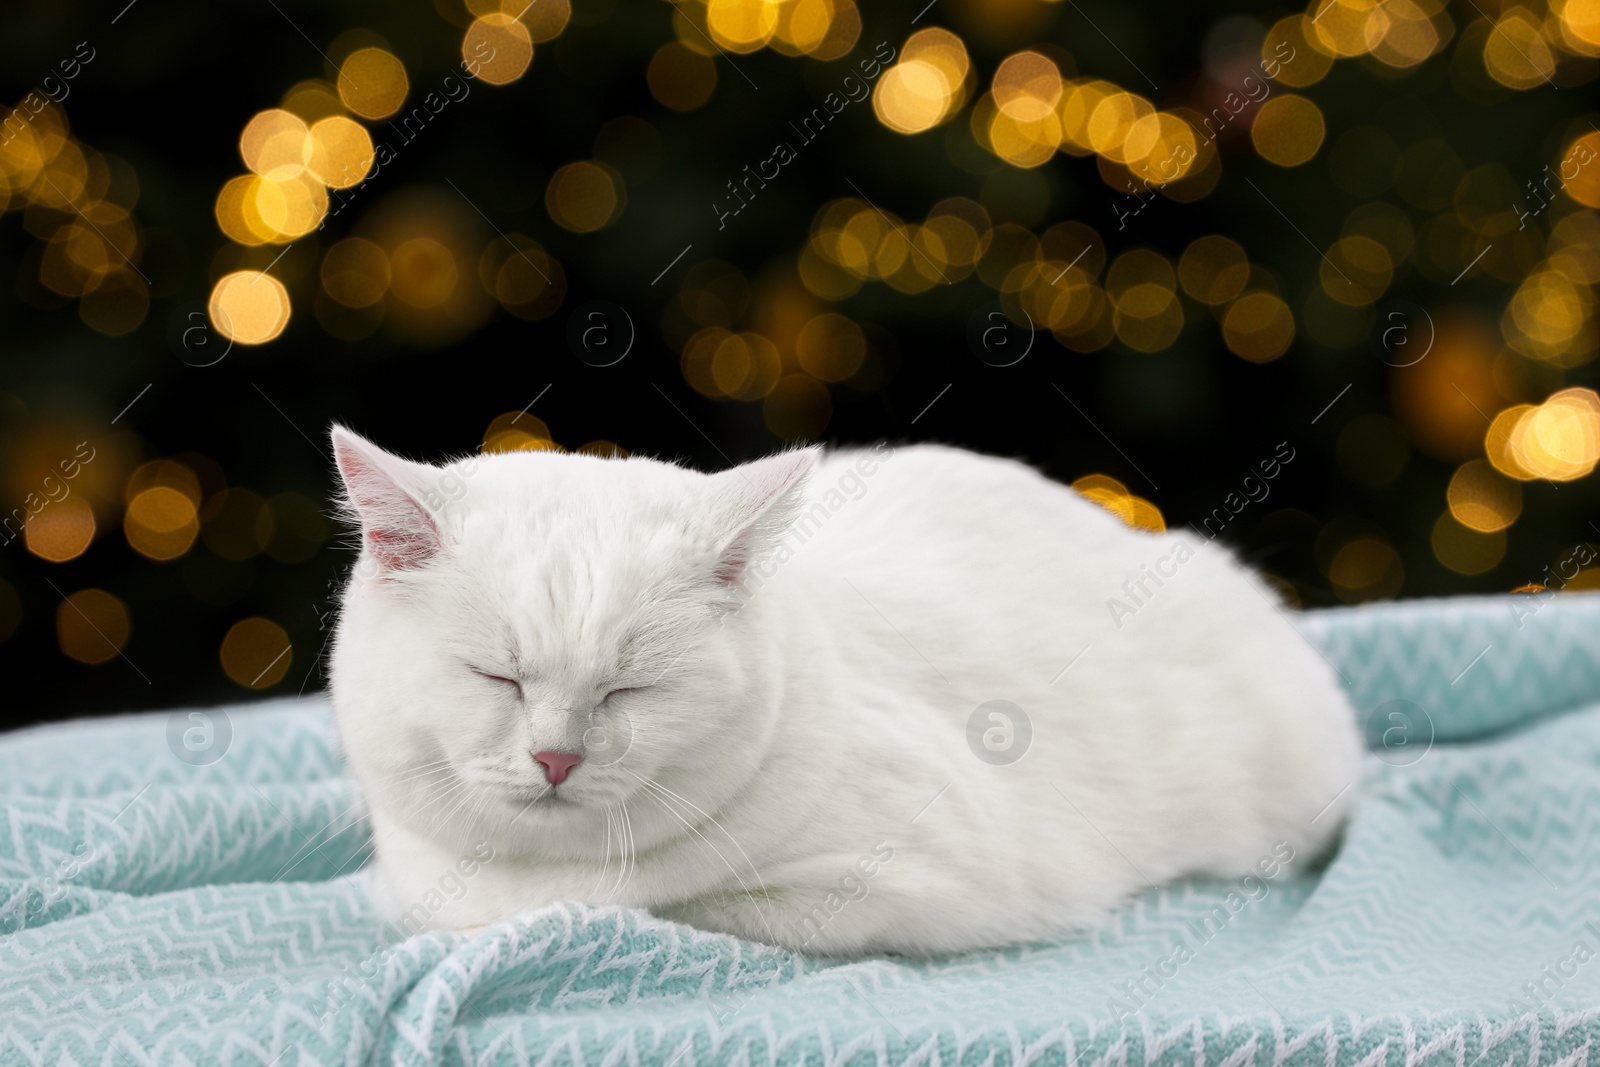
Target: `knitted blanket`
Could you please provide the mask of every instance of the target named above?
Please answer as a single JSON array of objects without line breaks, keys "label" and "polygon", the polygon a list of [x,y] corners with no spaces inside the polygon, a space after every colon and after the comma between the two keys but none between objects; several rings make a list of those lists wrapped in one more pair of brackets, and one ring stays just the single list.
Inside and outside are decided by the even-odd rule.
[{"label": "knitted blanket", "polygon": [[1585,1067],[1600,1013],[1600,595],[1566,594],[1404,603],[1311,613],[1294,620],[1344,675],[1372,748],[1342,845],[1320,869],[1298,857],[1267,878],[1177,884],[1140,895],[1098,929],[1063,941],[923,963],[886,957],[847,962],[810,959],[611,907],[556,905],[469,936],[436,932],[407,937],[374,916],[361,885],[371,846],[359,796],[341,767],[324,697],[66,723],[0,736],[0,1065],[525,1063],[590,1067],[912,1063],[950,1067],[1315,1064],[1319,1067]]}]

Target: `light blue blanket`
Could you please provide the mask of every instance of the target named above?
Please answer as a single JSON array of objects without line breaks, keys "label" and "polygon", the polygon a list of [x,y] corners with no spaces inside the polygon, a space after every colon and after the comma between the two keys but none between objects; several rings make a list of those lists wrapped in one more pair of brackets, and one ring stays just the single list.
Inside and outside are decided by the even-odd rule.
[{"label": "light blue blanket", "polygon": [[1600,596],[1431,601],[1315,613],[1296,621],[1345,676],[1373,747],[1342,847],[1322,871],[1297,861],[1271,882],[1182,884],[1141,895],[1099,931],[1056,943],[927,963],[878,958],[846,964],[812,960],[613,908],[558,905],[469,937],[436,932],[401,940],[372,914],[359,885],[369,840],[358,796],[341,769],[323,698],[70,723],[0,737],[5,826],[0,836],[0,1064],[103,1065],[497,1062],[606,1067],[790,1064],[1242,1067],[1290,1062],[1325,1067],[1585,1067],[1600,1017]]}]

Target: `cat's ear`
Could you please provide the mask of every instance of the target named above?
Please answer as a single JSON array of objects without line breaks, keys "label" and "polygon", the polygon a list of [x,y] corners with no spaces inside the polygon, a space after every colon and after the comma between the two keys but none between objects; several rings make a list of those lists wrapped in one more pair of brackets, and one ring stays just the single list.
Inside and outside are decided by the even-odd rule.
[{"label": "cat's ear", "polygon": [[420,477],[428,468],[393,455],[342,426],[334,424],[330,435],[337,467],[345,489],[345,505],[362,527],[363,543],[382,572],[410,569],[424,565],[440,551],[442,542],[436,523],[417,495]]},{"label": "cat's ear", "polygon": [[804,486],[820,460],[820,446],[782,452],[711,476],[715,501],[710,513],[716,525],[716,577],[730,584],[740,581],[748,564],[764,556],[779,540],[798,515],[804,499]]}]

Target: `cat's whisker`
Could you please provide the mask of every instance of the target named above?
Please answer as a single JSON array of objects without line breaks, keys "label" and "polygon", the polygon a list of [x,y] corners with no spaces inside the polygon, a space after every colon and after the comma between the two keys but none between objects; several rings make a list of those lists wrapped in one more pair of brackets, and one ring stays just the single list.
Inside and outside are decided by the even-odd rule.
[{"label": "cat's whisker", "polygon": [[408,781],[425,776],[432,773],[437,773],[438,769],[445,767],[449,764],[449,760],[442,759],[427,763],[408,766],[392,774],[381,776],[372,780],[373,784],[400,781]]},{"label": "cat's whisker", "polygon": [[605,877],[609,869],[613,822],[614,817],[611,809],[608,804],[603,810],[606,822],[606,836],[602,851],[602,864],[596,879],[595,889],[590,892],[597,893],[605,883]]},{"label": "cat's whisker", "polygon": [[374,840],[370,839],[358,848],[333,872],[329,879],[336,878],[343,875],[347,867],[354,863],[355,869],[359,869],[374,853],[376,849],[376,844]]},{"label": "cat's whisker", "polygon": [[[453,801],[456,796],[468,789],[468,783],[457,774],[449,784],[431,796],[429,800],[418,808],[417,815],[423,815],[436,806],[442,810],[447,801]],[[429,825],[431,829],[437,829],[442,823],[442,814],[432,819]]]},{"label": "cat's whisker", "polygon": [[449,778],[436,782],[428,783],[428,788],[419,799],[417,809],[419,814],[426,811],[462,785],[463,781],[458,776],[453,775]]},{"label": "cat's whisker", "polygon": [[770,899],[770,891],[766,885],[758,869],[740,843],[726,828],[721,822],[692,802],[654,779],[636,774],[630,770],[629,773],[648,786],[656,789],[693,810],[704,820],[709,822],[726,837],[739,852],[762,891],[763,899]]},{"label": "cat's whisker", "polygon": [[623,856],[623,876],[617,890],[619,895],[625,891],[631,882],[637,866],[637,850],[631,818],[626,806],[626,800],[622,800],[619,804],[620,815],[626,831]]},{"label": "cat's whisker", "polygon": [[[647,788],[644,795],[652,799],[706,846],[721,860],[746,894],[756,905],[756,910],[772,942],[778,943],[765,910],[761,906],[755,893],[723,853],[695,826],[679,812],[668,804],[664,796],[658,793],[652,788]],[[648,787],[653,785],[648,779],[640,778]]]}]

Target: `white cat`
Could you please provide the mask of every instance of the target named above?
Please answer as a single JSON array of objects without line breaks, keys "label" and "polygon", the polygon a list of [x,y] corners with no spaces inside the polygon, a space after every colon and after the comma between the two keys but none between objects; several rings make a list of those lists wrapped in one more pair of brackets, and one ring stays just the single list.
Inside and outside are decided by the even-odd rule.
[{"label": "white cat", "polygon": [[538,452],[484,455],[438,467],[407,462],[336,426],[332,443],[364,547],[344,597],[331,663],[333,705],[349,762],[369,801],[380,874],[402,928],[475,928],[557,901],[616,902],[710,929],[820,954],[941,953],[1045,939],[1096,920],[1129,894],[1183,875],[1235,876],[1323,848],[1336,829],[1359,771],[1355,718],[1327,662],[1294,631],[1272,592],[1219,548],[1189,534],[1142,532],[1022,464],[935,445],[852,451],[792,450],[710,476],[657,460]]}]

